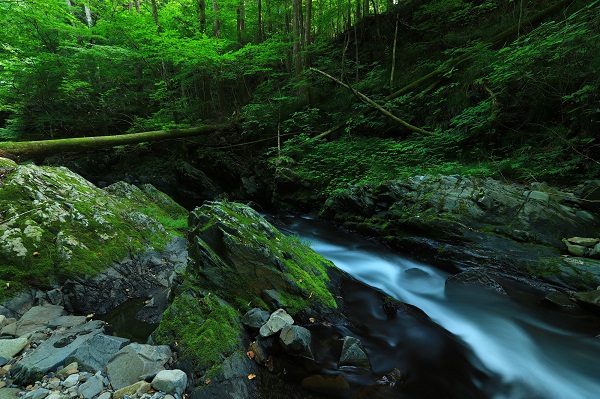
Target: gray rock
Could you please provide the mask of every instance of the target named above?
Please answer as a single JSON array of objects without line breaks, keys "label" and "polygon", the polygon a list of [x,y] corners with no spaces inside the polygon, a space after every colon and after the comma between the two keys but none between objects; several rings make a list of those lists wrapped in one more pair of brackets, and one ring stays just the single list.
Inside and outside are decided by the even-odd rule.
[{"label": "gray rock", "polygon": [[529,191],[531,192],[526,192],[526,196],[531,199],[534,199],[543,202],[547,202],[550,200],[550,196],[546,193],[539,191]]},{"label": "gray rock", "polygon": [[40,388],[29,392],[22,397],[25,399],[43,399],[47,397],[51,392],[50,390],[44,388]]},{"label": "gray rock", "polygon": [[98,334],[84,343],[70,356],[64,362],[78,362],[82,370],[104,371],[111,357],[128,344],[130,340],[125,338],[110,336],[103,334]]},{"label": "gray rock", "polygon": [[49,321],[47,327],[52,329],[65,328],[70,328],[82,324],[84,324],[87,320],[86,316],[78,316],[66,315],[64,316],[60,316],[56,317]]},{"label": "gray rock", "polygon": [[85,399],[90,399],[97,395],[101,393],[104,388],[102,375],[99,372],[92,377],[78,387],[78,394],[82,396]]},{"label": "gray rock", "polygon": [[77,373],[76,373],[68,376],[65,380],[62,385],[66,388],[70,388],[78,384],[80,377],[81,376]]},{"label": "gray rock", "polygon": [[255,330],[257,330],[268,321],[270,314],[266,311],[259,308],[254,308],[245,313],[241,320],[241,322],[248,328]]},{"label": "gray rock", "polygon": [[46,327],[50,320],[63,315],[66,313],[63,307],[54,305],[47,305],[43,306],[36,306],[27,311],[18,321],[16,335],[18,336],[22,336],[29,333]]},{"label": "gray rock", "polygon": [[284,307],[284,304],[278,291],[274,289],[263,290],[261,297],[267,304],[272,309],[278,309]]},{"label": "gray rock", "polygon": [[167,345],[155,346],[133,343],[122,349],[113,356],[107,365],[107,374],[113,389],[120,389],[138,382],[142,376],[148,377],[156,375],[160,371],[164,369],[164,365],[168,362],[172,354],[170,349]]},{"label": "gray rock", "polygon": [[105,392],[101,394],[97,399],[111,399],[112,397],[112,393],[110,392]]},{"label": "gray rock", "polygon": [[17,332],[17,324],[16,319],[15,321],[11,323],[7,323],[0,331],[0,336],[16,336]]},{"label": "gray rock", "polygon": [[370,363],[367,355],[359,339],[349,336],[345,336],[344,340],[341,353],[339,362],[339,366],[351,366],[369,369],[370,367]]},{"label": "gray rock", "polygon": [[49,291],[46,294],[47,299],[50,304],[60,306],[64,306],[64,299],[63,294],[61,290],[57,288]]},{"label": "gray rock", "polygon": [[7,319],[5,315],[0,314],[0,328],[4,327],[6,324],[6,319]]},{"label": "gray rock", "polygon": [[267,337],[273,335],[281,330],[285,327],[294,324],[294,320],[284,309],[279,309],[271,314],[267,322],[260,328],[259,332],[262,337]]},{"label": "gray rock", "polygon": [[11,359],[9,358],[4,357],[0,357],[0,367],[5,365],[11,361]]},{"label": "gray rock", "polygon": [[20,352],[28,343],[28,339],[24,337],[13,339],[0,340],[0,357],[10,358],[14,356]]},{"label": "gray rock", "polygon": [[48,372],[57,370],[59,366],[65,364],[65,359],[72,355],[77,349],[87,341],[103,331],[105,324],[101,321],[91,321],[85,324],[73,327],[62,332],[57,332],[47,340],[40,344],[36,350],[29,355],[25,357],[11,369],[11,375],[14,379],[16,384],[26,385],[34,381]]},{"label": "gray rock", "polygon": [[0,313],[7,317],[14,318],[19,318],[25,313],[33,306],[34,300],[34,293],[26,291],[18,294],[13,298],[5,302],[0,305]]},{"label": "gray rock", "polygon": [[291,325],[283,328],[280,334],[279,339],[282,346],[288,353],[313,358],[311,332],[305,328],[300,326]]},{"label": "gray rock", "polygon": [[177,394],[182,395],[185,390],[187,386],[187,375],[181,370],[176,369],[174,370],[162,370],[156,375],[152,381],[152,386],[155,390],[164,392],[168,394]]}]

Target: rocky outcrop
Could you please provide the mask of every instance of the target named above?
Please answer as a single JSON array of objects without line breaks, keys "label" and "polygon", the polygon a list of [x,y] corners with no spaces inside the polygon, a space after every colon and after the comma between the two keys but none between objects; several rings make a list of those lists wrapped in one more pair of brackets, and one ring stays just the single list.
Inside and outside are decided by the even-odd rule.
[{"label": "rocky outcrop", "polygon": [[[433,391],[448,393],[449,398],[475,397],[482,375],[469,364],[467,348],[417,309],[402,303],[358,282],[338,269],[296,238],[284,236],[247,205],[225,202],[214,202],[195,209],[190,216],[189,250],[190,260],[180,292],[164,315],[154,338],[155,343],[177,343],[178,367],[189,370],[190,384],[196,387],[191,394],[192,399],[218,398],[239,399],[256,397],[262,394],[271,398],[312,398],[319,394],[345,395],[371,385],[396,369],[409,371],[418,383],[409,387],[414,392],[423,392],[423,398]],[[377,353],[378,370],[370,369],[370,353]],[[398,384],[389,397],[402,397],[402,387]],[[409,347],[414,344],[414,331],[420,331],[415,349]],[[423,350],[435,341],[435,350]],[[444,379],[431,378],[431,368],[437,369],[433,374]],[[329,375],[338,375],[332,382]],[[368,332],[377,331],[376,337]]]},{"label": "rocky outcrop", "polygon": [[0,278],[4,287],[0,294],[0,299],[6,299],[31,286],[45,288],[55,286],[69,278],[89,277],[124,259],[132,259],[147,250],[160,252],[180,234],[177,230],[185,228],[186,211],[166,196],[149,185],[139,188],[122,182],[116,183],[104,189],[100,189],[76,174],[63,167],[43,167],[30,164],[20,165],[0,157],[0,257],[3,262]]},{"label": "rocky outcrop", "polygon": [[529,187],[507,184],[491,179],[479,179],[456,176],[415,176],[404,180],[388,182],[380,186],[353,186],[327,200],[322,215],[342,223],[346,226],[377,237],[407,253],[456,271],[483,267],[517,278],[530,278],[541,279],[566,289],[581,290],[595,288],[600,282],[600,275],[585,264],[561,256],[563,249],[562,238],[575,236],[596,237],[600,231],[600,219],[581,207],[583,201],[572,193],[558,190],[543,184],[536,184]]}]

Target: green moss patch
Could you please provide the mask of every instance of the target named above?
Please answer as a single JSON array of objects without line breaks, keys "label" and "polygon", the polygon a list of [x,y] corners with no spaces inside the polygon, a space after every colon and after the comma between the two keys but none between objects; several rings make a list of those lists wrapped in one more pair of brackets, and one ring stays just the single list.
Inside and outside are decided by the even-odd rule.
[{"label": "green moss patch", "polygon": [[0,186],[0,280],[13,287],[0,292],[0,301],[17,293],[17,287],[32,286],[47,288],[54,283],[76,275],[95,275],[108,266],[146,248],[162,249],[177,235],[181,236],[186,227],[187,212],[152,186],[140,188],[121,182],[102,190],[66,168],[44,167],[31,165],[2,164]]},{"label": "green moss patch", "polygon": [[219,373],[222,360],[222,356],[228,356],[241,347],[240,326],[238,319],[239,315],[235,309],[212,294],[202,294],[197,290],[189,289],[176,298],[170,308],[164,313],[159,327],[156,332],[156,342],[182,347],[183,360],[190,362],[195,370],[199,370],[207,377],[212,377]]}]

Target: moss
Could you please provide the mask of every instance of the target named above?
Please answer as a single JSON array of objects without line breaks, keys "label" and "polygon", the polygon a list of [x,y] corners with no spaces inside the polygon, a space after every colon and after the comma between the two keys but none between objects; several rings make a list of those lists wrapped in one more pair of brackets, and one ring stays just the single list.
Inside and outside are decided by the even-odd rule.
[{"label": "moss", "polygon": [[175,299],[171,307],[164,313],[159,327],[156,332],[156,342],[182,347],[182,359],[191,363],[195,370],[201,370],[206,377],[212,377],[219,373],[222,361],[222,356],[228,356],[241,347],[241,335],[237,312],[229,305],[210,293],[202,295],[199,290],[189,289]]},{"label": "moss", "polygon": [[264,304],[263,291],[273,289],[277,291],[289,312],[294,313],[311,306],[334,309],[337,305],[327,286],[329,280],[327,269],[333,265],[294,237],[285,236],[263,219],[252,209],[242,204],[221,202],[207,205],[192,213],[192,234],[189,240],[198,243],[190,250],[190,256],[198,262],[197,271],[206,287],[227,300],[238,305],[240,310],[246,310],[250,307]]},{"label": "moss", "polygon": [[[165,196],[148,190],[149,194],[124,183],[119,185],[124,191],[136,194],[130,198],[115,195],[100,189],[65,168],[39,167],[32,165],[19,165],[0,182],[0,250],[0,279],[16,285],[46,288],[69,277],[81,275],[93,276],[108,266],[146,248],[163,249],[172,240],[174,235],[181,235],[186,223],[187,212]],[[6,291],[0,293],[0,301],[13,294]]]}]

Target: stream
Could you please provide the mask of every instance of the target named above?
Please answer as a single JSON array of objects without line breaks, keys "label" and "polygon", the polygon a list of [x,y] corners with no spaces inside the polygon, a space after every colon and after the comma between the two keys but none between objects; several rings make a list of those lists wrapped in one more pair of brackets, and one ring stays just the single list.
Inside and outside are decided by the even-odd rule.
[{"label": "stream", "polygon": [[445,289],[445,282],[449,274],[437,268],[399,256],[386,248],[361,236],[346,232],[325,223],[307,218],[286,218],[284,230],[308,241],[313,249],[359,280],[423,311],[435,322],[463,342],[472,352],[471,363],[484,372],[495,376],[493,386],[481,387],[482,397],[496,399],[594,399],[600,397],[600,338],[594,338],[600,331],[600,325],[596,317],[581,311],[567,312],[541,305],[542,293],[516,283],[506,287],[510,297],[474,287],[462,286]]}]

